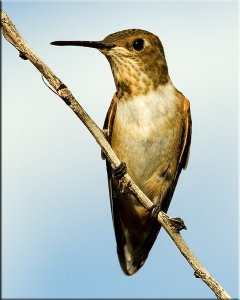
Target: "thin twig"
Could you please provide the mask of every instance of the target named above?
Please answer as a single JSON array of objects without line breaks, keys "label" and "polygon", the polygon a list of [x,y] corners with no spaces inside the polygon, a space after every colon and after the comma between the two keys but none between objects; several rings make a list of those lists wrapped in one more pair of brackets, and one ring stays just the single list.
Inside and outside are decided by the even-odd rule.
[{"label": "thin twig", "polygon": [[[110,145],[107,141],[102,131],[80,105],[66,86],[50,69],[31,49],[19,33],[4,11],[1,10],[1,25],[3,34],[7,41],[11,43],[19,52],[21,57],[30,61],[40,72],[63,101],[69,106],[88,129],[102,149],[107,159],[111,164],[114,169],[119,166],[120,162]],[[189,248],[174,225],[173,220],[169,216],[162,212],[160,212],[157,219],[167,232],[185,258],[194,270],[194,275],[204,281],[219,299],[231,299],[230,295],[228,294],[199,261]],[[150,208],[153,204],[147,196],[141,191],[128,174],[127,174],[122,178],[122,182],[127,189],[140,201],[145,208]]]}]

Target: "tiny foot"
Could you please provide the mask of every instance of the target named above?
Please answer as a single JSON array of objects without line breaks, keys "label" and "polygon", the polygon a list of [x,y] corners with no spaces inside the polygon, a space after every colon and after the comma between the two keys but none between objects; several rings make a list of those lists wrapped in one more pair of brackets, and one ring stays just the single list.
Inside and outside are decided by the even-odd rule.
[{"label": "tiny foot", "polygon": [[113,176],[113,178],[117,180],[118,184],[117,188],[122,195],[125,191],[125,187],[123,183],[122,178],[127,172],[127,168],[126,163],[122,162],[121,162],[119,166],[112,170]]},{"label": "tiny foot", "polygon": [[171,224],[172,227],[174,227],[175,231],[179,233],[180,231],[184,229],[185,231],[187,228],[184,223],[184,222],[181,218],[175,217],[177,218],[169,218],[169,220]]},{"label": "tiny foot", "polygon": [[120,180],[127,172],[127,167],[125,162],[121,162],[119,166],[114,169],[113,170],[113,177],[116,179]]},{"label": "tiny foot", "polygon": [[153,218],[157,218],[158,215],[161,210],[161,206],[159,205],[153,204],[150,208],[146,209],[150,212],[150,216]]}]

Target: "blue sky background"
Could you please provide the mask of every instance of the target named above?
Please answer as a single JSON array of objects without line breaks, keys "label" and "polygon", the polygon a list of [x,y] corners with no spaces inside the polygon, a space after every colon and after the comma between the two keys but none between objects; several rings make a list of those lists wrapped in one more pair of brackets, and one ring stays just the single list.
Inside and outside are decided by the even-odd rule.
[{"label": "blue sky background", "polygon": [[[3,39],[2,44],[2,164],[2,243],[2,277],[3,297],[18,298],[71,298],[101,297],[122,298],[215,298],[213,294],[201,280],[194,277],[192,270],[166,233],[162,230],[143,268],[133,277],[126,277],[120,269],[115,248],[115,241],[111,218],[105,167],[105,162],[101,160],[99,147],[81,123],[66,105],[43,84],[40,74],[29,62],[19,59],[17,51]],[[190,247],[204,265],[232,296],[236,298],[238,294],[238,231],[237,175],[238,167],[237,154],[238,66],[238,11],[237,2],[229,1],[193,2],[136,2],[10,2],[3,2],[3,8],[30,45],[71,90],[84,108],[101,127],[115,88],[109,64],[102,54],[95,49],[49,46],[50,41],[64,39],[100,40],[110,33],[127,28],[142,28],[157,34],[164,45],[171,78],[176,87],[191,101],[193,125],[193,135],[189,167],[181,176],[169,210],[169,215],[182,217],[189,229],[182,233]]]}]

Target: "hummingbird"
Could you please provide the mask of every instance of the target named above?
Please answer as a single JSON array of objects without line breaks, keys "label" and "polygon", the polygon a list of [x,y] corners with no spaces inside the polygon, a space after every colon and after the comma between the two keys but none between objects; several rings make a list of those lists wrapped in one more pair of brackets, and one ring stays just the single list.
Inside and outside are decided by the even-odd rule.
[{"label": "hummingbird", "polygon": [[[191,138],[191,117],[189,100],[179,91],[175,87],[170,78],[163,47],[159,37],[143,29],[129,29],[110,34],[100,41],[53,41],[51,45],[64,46],[79,46],[95,48],[105,55],[110,64],[116,86],[116,90],[106,116],[103,128],[105,134],[114,151],[122,163],[118,169],[113,169],[108,161],[106,162],[108,178],[111,208],[119,261],[123,272],[127,275],[132,275],[140,269],[146,260],[151,249],[158,235],[161,226],[155,217],[159,211],[167,212],[182,169],[186,169],[188,161]],[[152,209],[148,210],[131,194],[120,187],[121,177],[127,172],[134,181],[153,203]]]}]

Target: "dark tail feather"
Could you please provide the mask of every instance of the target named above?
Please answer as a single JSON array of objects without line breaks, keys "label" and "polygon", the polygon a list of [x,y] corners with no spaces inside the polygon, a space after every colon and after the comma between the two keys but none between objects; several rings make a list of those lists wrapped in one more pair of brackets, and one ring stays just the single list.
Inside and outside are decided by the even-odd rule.
[{"label": "dark tail feather", "polygon": [[158,234],[161,227],[159,223],[155,220],[153,220],[153,223],[147,237],[143,242],[143,243],[136,247],[130,250],[126,242],[126,241],[121,240],[123,241],[121,243],[117,242],[117,248],[118,256],[121,267],[123,271],[126,275],[132,275],[136,273],[143,265],[144,264],[153,245],[156,239]]}]

